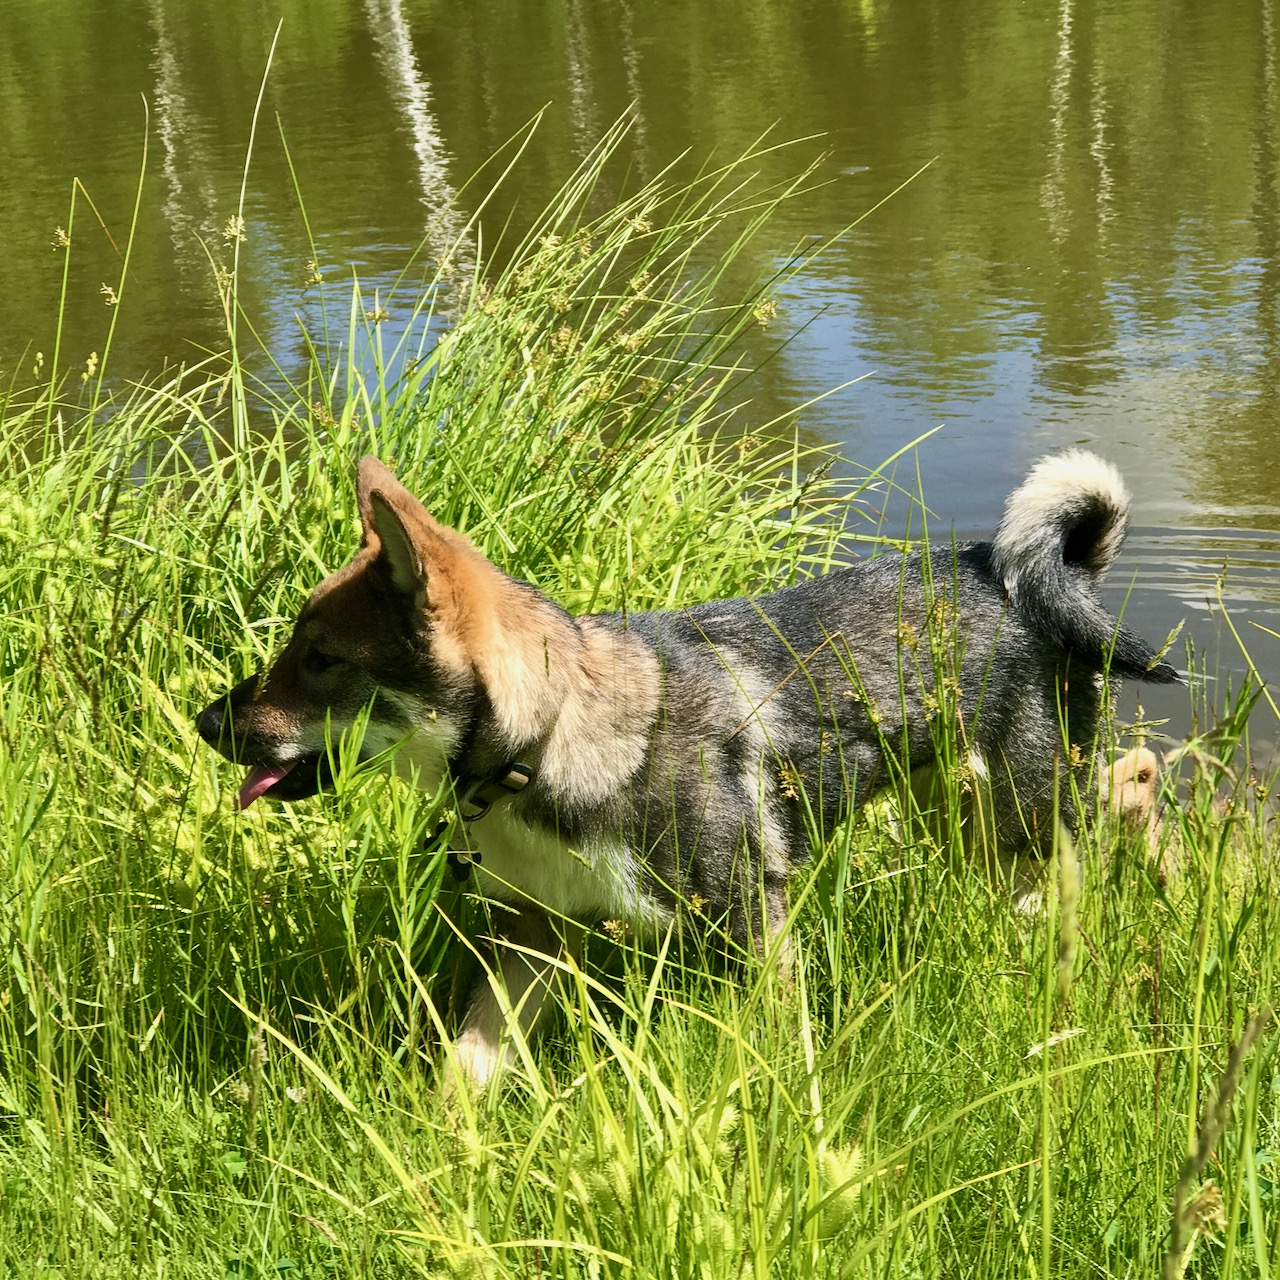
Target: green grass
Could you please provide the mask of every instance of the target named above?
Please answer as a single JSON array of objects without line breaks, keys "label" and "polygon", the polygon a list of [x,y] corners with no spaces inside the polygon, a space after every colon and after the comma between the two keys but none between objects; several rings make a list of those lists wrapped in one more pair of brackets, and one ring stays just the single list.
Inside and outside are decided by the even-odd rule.
[{"label": "green grass", "polygon": [[[355,547],[354,459],[378,451],[442,519],[573,610],[663,607],[782,585],[857,555],[855,501],[885,481],[835,481],[828,457],[793,444],[793,423],[753,423],[734,351],[767,313],[767,293],[731,285],[752,232],[788,192],[756,190],[744,163],[595,212],[605,145],[501,267],[459,256],[438,266],[414,320],[392,349],[372,302],[356,296],[342,355],[303,386],[257,386],[242,355],[112,399],[106,382],[10,394],[0,436],[0,563],[5,605],[0,763],[0,1256],[6,1274],[37,1277],[784,1276],[1272,1276],[1280,1262],[1280,1069],[1269,1029],[1228,1062],[1273,994],[1280,938],[1275,841],[1263,791],[1228,769],[1244,755],[1251,695],[1201,740],[1193,784],[1165,821],[1183,871],[1162,890],[1145,856],[1104,823],[1081,839],[1082,893],[1052,877],[1045,911],[1024,915],[928,839],[902,841],[894,803],[881,802],[836,834],[794,883],[793,978],[762,963],[725,968],[680,942],[593,936],[556,1031],[478,1100],[442,1101],[439,1037],[468,963],[444,916],[475,914],[435,860],[416,853],[440,806],[393,780],[343,769],[337,794],[290,807],[232,811],[235,771],[197,741],[191,718],[213,694],[263,663],[311,586]],[[1169,1262],[1169,1226],[1176,1195],[1201,1212]]]}]

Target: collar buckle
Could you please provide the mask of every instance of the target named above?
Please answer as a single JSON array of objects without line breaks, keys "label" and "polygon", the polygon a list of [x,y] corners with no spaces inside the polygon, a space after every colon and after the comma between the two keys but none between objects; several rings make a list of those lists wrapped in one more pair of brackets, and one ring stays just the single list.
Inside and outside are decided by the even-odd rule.
[{"label": "collar buckle", "polygon": [[459,815],[466,824],[477,821],[488,813],[494,803],[505,796],[519,794],[537,778],[537,771],[534,766],[512,761],[503,765],[489,778],[473,784],[466,792],[459,803]]},{"label": "collar buckle", "polygon": [[[484,817],[490,810],[494,802],[506,796],[519,794],[537,778],[537,770],[534,766],[512,761],[505,764],[486,780],[481,780],[469,786],[458,803],[458,816],[462,823],[468,825]],[[472,865],[480,865],[481,853],[473,851],[450,851],[447,856],[450,873],[459,884],[468,879]],[[430,838],[435,841],[447,828],[449,823],[442,823]]]}]

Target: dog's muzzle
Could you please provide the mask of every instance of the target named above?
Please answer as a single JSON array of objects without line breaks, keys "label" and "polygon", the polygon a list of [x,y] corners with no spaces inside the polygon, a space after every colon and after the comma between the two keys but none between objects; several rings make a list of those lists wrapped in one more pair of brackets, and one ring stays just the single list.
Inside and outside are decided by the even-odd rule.
[{"label": "dog's muzzle", "polygon": [[332,786],[334,779],[328,752],[320,752],[282,762],[272,759],[273,752],[255,744],[245,735],[237,735],[235,726],[236,708],[252,701],[261,677],[253,675],[204,709],[196,718],[197,730],[204,741],[233,763],[248,766],[249,770],[238,793],[237,804],[242,810],[263,794],[285,802],[304,799]]},{"label": "dog's muzzle", "polygon": [[235,705],[250,701],[261,678],[256,675],[242,682],[204,709],[196,719],[197,730],[204,741],[228,758],[236,762],[244,762],[243,753],[237,749],[234,736]]}]

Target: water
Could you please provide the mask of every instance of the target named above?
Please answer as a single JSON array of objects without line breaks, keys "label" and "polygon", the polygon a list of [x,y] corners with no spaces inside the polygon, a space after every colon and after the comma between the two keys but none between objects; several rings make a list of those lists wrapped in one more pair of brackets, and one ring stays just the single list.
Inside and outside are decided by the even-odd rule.
[{"label": "water", "polygon": [[[1023,3],[1019,0],[813,0],[809,3],[568,0],[529,6],[498,0],[451,6],[431,0],[214,5],[206,0],[80,1],[75,7],[7,0],[0,35],[0,377],[22,379],[52,355],[63,255],[49,243],[66,223],[73,177],[82,181],[116,243],[123,245],[147,139],[138,239],[111,357],[117,377],[138,377],[223,345],[210,259],[226,259],[260,79],[280,23],[246,187],[242,289],[251,322],[287,367],[303,362],[299,317],[316,326],[325,289],[336,302],[351,271],[385,293],[424,234],[438,248],[467,219],[480,188],[465,187],[476,166],[545,107],[522,169],[481,220],[487,241],[537,210],[611,121],[632,110],[632,136],[611,179],[619,189],[681,155],[731,157],[769,130],[777,140],[808,138],[761,162],[780,181],[825,154],[814,189],[788,206],[757,250],[761,271],[786,261],[798,244],[835,241],[784,288],[771,336],[797,332],[753,388],[761,421],[854,377],[862,380],[802,413],[803,429],[869,464],[939,425],[917,457],[937,528],[983,537],[1030,460],[1049,449],[1083,443],[1119,463],[1135,493],[1135,526],[1109,595],[1151,637],[1183,619],[1225,679],[1246,665],[1206,605],[1226,564],[1222,594],[1260,669],[1280,678],[1280,597],[1280,134],[1277,129],[1277,15],[1274,0]],[[100,287],[120,275],[111,240],[79,204],[60,365],[74,370],[103,345],[109,313]],[[1186,728],[1185,695],[1160,695],[1145,706]],[[315,243],[307,236],[281,138],[287,142]],[[925,171],[856,226],[850,224],[926,165]],[[313,256],[327,283],[306,285]]]}]

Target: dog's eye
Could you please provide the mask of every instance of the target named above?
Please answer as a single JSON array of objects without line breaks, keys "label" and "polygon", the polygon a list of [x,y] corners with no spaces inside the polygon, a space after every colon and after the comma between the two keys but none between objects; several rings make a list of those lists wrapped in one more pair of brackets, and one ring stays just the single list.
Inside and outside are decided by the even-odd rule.
[{"label": "dog's eye", "polygon": [[310,675],[316,676],[322,674],[340,661],[340,659],[312,647],[308,651],[303,660],[304,670]]}]

